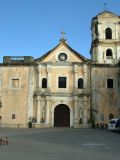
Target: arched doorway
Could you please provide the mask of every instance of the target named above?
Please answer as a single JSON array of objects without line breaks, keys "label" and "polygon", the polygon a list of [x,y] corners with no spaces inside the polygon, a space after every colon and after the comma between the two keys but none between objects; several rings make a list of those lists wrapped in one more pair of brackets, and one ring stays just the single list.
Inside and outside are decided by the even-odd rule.
[{"label": "arched doorway", "polygon": [[56,106],[54,110],[54,126],[57,127],[70,127],[70,110],[68,106],[63,104],[59,104],[61,105]]}]

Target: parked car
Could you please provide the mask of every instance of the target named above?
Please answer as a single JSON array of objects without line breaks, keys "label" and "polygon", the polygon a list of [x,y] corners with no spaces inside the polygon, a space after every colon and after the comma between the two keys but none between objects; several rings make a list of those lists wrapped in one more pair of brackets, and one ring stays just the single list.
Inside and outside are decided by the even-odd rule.
[{"label": "parked car", "polygon": [[120,119],[112,119],[109,121],[108,128],[109,130],[116,131],[120,130]]}]

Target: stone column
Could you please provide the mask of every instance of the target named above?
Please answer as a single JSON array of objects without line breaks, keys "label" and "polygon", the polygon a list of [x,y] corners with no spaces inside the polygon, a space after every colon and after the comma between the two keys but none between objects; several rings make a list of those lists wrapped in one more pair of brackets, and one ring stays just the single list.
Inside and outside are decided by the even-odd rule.
[{"label": "stone column", "polygon": [[76,95],[74,98],[74,124],[78,124],[78,97]]},{"label": "stone column", "polygon": [[41,113],[41,111],[40,100],[37,100],[37,123],[40,123]]},{"label": "stone column", "polygon": [[84,112],[84,124],[88,123],[87,122],[87,111],[85,107]]},{"label": "stone column", "polygon": [[83,118],[83,123],[86,124],[87,122],[87,104],[88,106],[87,101],[87,97],[84,97],[84,105]]},{"label": "stone column", "polygon": [[77,71],[78,65],[74,65],[74,92],[77,92],[78,85],[76,84],[78,84],[78,80]]},{"label": "stone column", "polygon": [[74,118],[73,113],[73,108],[71,108],[70,113],[70,127],[73,127],[74,121],[73,116]]},{"label": "stone column", "polygon": [[47,103],[46,106],[47,104],[46,109],[46,124],[50,124],[50,100],[49,96],[45,98],[47,98]]},{"label": "stone column", "polygon": [[54,127],[54,110],[52,110],[51,113],[51,127]]},{"label": "stone column", "polygon": [[46,99],[42,100],[41,101],[42,106],[41,104],[42,107],[41,108],[41,123],[46,123]]}]

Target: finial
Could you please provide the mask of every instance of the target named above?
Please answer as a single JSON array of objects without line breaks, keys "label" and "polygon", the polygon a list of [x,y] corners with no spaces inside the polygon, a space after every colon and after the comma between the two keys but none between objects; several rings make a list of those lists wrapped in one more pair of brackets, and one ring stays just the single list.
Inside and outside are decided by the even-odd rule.
[{"label": "finial", "polygon": [[62,31],[61,34],[61,39],[64,39],[64,37],[66,33]]},{"label": "finial", "polygon": [[62,31],[61,33],[61,37],[60,41],[66,41],[65,37],[66,33]]},{"label": "finial", "polygon": [[107,5],[108,5],[105,1],[104,6],[104,10],[107,11],[108,10]]}]

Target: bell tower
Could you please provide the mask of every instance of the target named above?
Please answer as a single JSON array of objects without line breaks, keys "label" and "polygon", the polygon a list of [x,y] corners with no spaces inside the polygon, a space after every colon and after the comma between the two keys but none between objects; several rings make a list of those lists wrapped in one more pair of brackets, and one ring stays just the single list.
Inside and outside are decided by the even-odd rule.
[{"label": "bell tower", "polygon": [[92,41],[90,53],[91,53],[92,61],[96,62],[94,63],[105,64],[115,64],[119,62],[120,58],[120,17],[111,12],[107,11],[100,12],[97,16],[92,19],[91,27],[92,35]]}]

